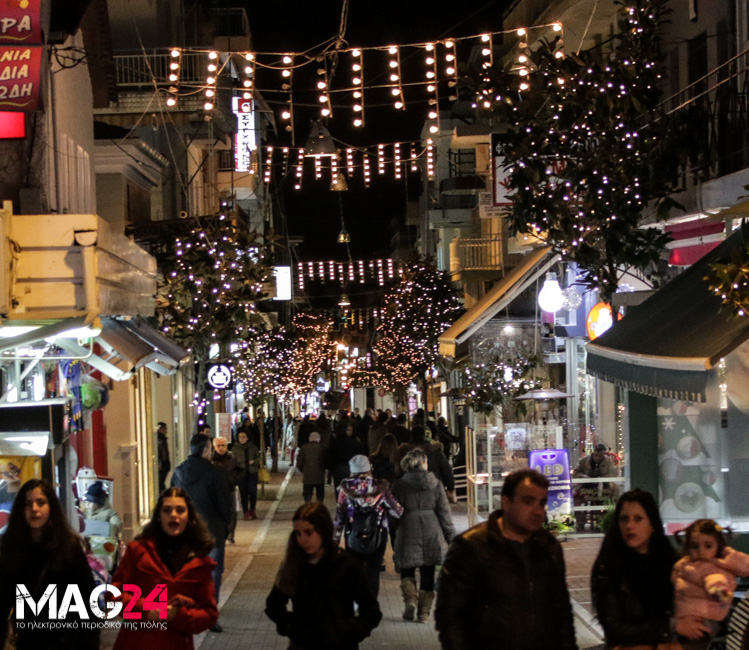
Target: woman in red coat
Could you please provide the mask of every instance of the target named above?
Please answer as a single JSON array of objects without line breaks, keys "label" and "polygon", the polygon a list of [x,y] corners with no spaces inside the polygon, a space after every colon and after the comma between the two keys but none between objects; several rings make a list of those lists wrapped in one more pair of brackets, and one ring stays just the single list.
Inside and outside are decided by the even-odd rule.
[{"label": "woman in red coat", "polygon": [[[129,650],[148,647],[170,650],[193,650],[193,636],[212,627],[218,618],[212,574],[215,563],[208,555],[213,545],[213,540],[198,515],[184,489],[171,487],[161,494],[150,521],[139,536],[130,544],[113,578],[113,585],[121,590],[124,611],[141,614],[138,620],[125,618],[113,650]],[[123,589],[126,584],[136,585],[141,591],[141,595],[133,605],[133,590]],[[155,590],[160,585],[166,585],[166,594],[160,600]]]}]

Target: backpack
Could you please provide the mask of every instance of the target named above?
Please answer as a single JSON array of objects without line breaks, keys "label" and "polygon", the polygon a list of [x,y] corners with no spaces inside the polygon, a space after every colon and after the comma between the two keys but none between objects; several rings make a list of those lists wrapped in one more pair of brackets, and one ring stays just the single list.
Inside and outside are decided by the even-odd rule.
[{"label": "backpack", "polygon": [[363,508],[355,504],[353,515],[346,532],[346,546],[349,550],[361,555],[368,555],[374,553],[378,548],[383,538],[384,531],[379,525],[379,510],[375,507],[371,507]]}]

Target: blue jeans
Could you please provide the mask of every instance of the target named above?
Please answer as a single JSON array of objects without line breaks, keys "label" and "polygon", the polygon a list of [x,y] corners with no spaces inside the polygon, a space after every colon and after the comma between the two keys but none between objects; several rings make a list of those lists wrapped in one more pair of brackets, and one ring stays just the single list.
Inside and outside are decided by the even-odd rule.
[{"label": "blue jeans", "polygon": [[220,546],[214,546],[208,555],[216,562],[216,566],[213,571],[213,579],[215,590],[215,595],[217,606],[219,601],[221,582],[224,569],[225,547],[223,544]]}]

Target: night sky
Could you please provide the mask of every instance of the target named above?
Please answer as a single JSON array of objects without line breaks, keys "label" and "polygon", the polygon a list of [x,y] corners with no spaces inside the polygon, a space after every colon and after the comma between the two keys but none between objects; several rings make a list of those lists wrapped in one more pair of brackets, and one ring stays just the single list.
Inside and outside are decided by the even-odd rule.
[{"label": "night sky", "polygon": [[[501,13],[506,0],[469,0],[455,3],[442,0],[351,0],[346,35],[348,47],[414,43],[502,30]],[[354,259],[384,257],[389,254],[391,233],[387,225],[394,219],[403,219],[407,198],[415,200],[420,192],[420,174],[407,173],[402,181],[394,180],[392,173],[378,178],[374,157],[370,189],[364,188],[361,176],[349,180],[349,191],[342,193],[344,220],[352,238],[351,252]],[[338,0],[272,0],[268,2],[251,2],[246,5],[254,49],[260,52],[303,52],[337,35],[342,2]],[[346,247],[336,242],[340,226],[339,193],[330,191],[325,181],[316,182],[306,174],[301,191],[292,190],[293,178],[288,178],[277,194],[277,206],[286,217],[289,234],[304,236],[304,243],[297,249],[302,259],[346,259]],[[426,112],[424,101],[411,102],[406,91],[406,111],[395,111],[385,96],[380,107],[365,94],[366,125],[362,130],[351,127],[351,110],[336,110],[326,125],[339,146],[370,146],[398,141],[418,140]],[[308,135],[311,117],[319,111],[318,107],[305,109],[303,96],[295,99],[295,144],[302,147]],[[277,146],[290,145],[290,135],[281,129],[275,141]],[[423,61],[403,59],[403,78],[406,82],[408,66],[423,65]],[[303,87],[304,69],[294,73],[295,88]],[[350,76],[347,65],[341,64],[335,75]],[[279,108],[275,96],[264,95],[273,108]],[[315,65],[305,66],[308,73],[314,75]],[[365,71],[365,84],[370,81]],[[264,86],[260,77],[258,87]]]}]

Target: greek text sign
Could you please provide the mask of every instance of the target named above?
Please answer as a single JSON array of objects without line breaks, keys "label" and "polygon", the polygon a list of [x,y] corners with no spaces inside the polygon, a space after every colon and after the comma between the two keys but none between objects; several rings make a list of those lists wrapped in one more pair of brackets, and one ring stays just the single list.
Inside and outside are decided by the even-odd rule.
[{"label": "greek text sign", "polygon": [[15,44],[31,44],[42,45],[41,6],[43,0],[6,0],[0,11],[0,43]]},{"label": "greek text sign", "polygon": [[0,46],[0,111],[33,111],[39,107],[43,46]]}]

